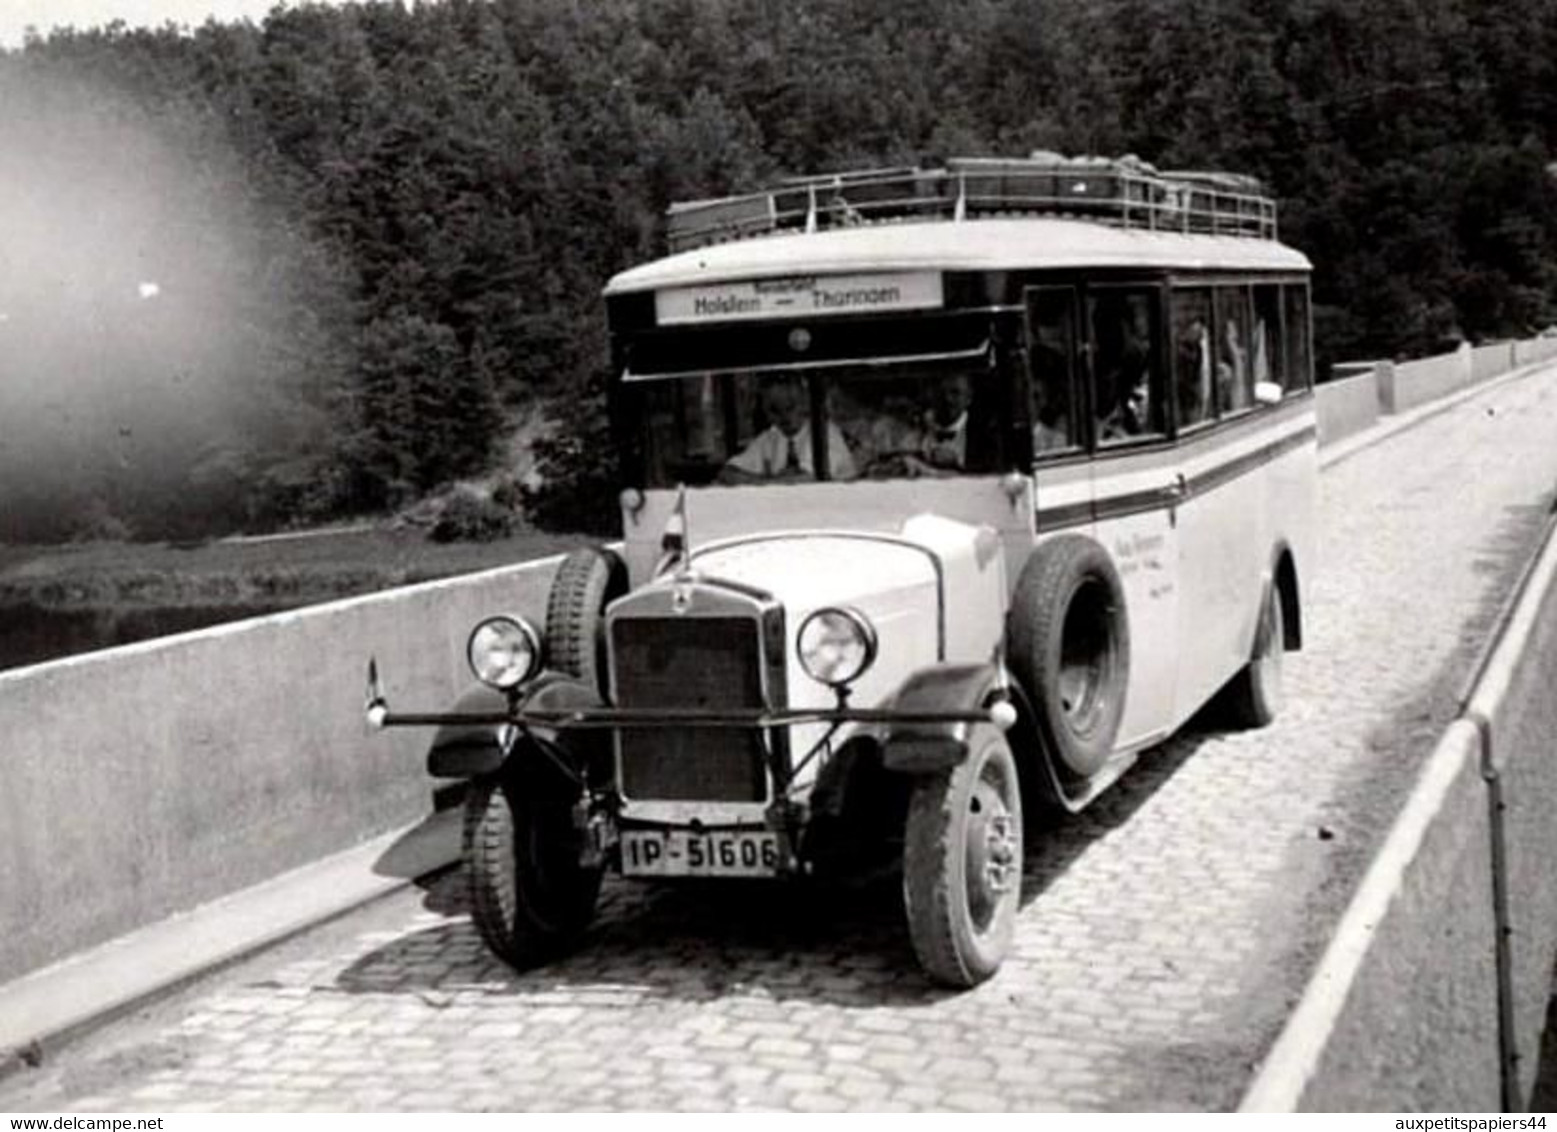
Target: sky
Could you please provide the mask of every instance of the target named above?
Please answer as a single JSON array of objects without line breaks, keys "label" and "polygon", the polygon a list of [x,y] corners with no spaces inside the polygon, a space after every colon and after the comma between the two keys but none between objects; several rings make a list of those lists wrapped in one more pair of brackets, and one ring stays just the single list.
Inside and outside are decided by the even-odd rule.
[{"label": "sky", "polygon": [[159,26],[169,21],[196,27],[212,17],[225,21],[247,18],[258,22],[279,0],[0,0],[0,47],[20,46],[26,26],[32,25],[45,34],[51,27],[72,25],[81,28],[103,25],[119,18],[133,26]]}]

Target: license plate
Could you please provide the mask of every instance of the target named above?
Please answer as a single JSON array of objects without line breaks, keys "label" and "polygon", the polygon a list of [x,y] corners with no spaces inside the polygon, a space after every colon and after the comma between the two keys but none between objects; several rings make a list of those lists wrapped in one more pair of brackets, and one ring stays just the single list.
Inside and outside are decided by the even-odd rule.
[{"label": "license plate", "polygon": [[757,877],[777,875],[784,862],[784,851],[779,833],[763,830],[723,830],[696,832],[689,830],[628,830],[621,833],[622,874],[630,876],[704,876]]}]

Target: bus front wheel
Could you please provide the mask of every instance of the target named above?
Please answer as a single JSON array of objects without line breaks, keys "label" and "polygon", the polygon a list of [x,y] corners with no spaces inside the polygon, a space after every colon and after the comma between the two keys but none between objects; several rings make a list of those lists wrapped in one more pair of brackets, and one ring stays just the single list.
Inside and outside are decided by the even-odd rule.
[{"label": "bus front wheel", "polygon": [[579,836],[573,824],[570,792],[555,773],[538,766],[526,772],[511,765],[499,773],[471,781],[466,798],[463,845],[473,923],[492,952],[517,969],[524,970],[564,954],[574,946],[592,921],[602,878],[602,869],[581,864]]},{"label": "bus front wheel", "polygon": [[960,989],[974,986],[995,974],[1010,948],[1020,896],[1023,860],[1021,790],[1016,762],[1001,732],[985,724],[973,732],[970,756],[953,768],[926,775],[915,782],[908,812],[903,865],[903,895],[911,942],[922,967],[934,980]]}]

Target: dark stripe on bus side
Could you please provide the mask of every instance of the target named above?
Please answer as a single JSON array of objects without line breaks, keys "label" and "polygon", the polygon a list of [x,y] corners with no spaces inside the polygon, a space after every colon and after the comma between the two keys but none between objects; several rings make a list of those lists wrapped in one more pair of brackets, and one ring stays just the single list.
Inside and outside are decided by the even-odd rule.
[{"label": "dark stripe on bus side", "polygon": [[1094,520],[1099,522],[1157,510],[1179,505],[1188,497],[1188,493],[1180,493],[1166,487],[1116,496],[1094,502]]},{"label": "dark stripe on bus side", "polygon": [[1305,446],[1317,438],[1317,428],[1309,427],[1222,464],[1203,471],[1188,481],[1185,498],[1189,499],[1212,490],[1297,448]]},{"label": "dark stripe on bus side", "polygon": [[1048,531],[1086,524],[1092,521],[1093,509],[1091,500],[1079,503],[1066,505],[1047,509],[1039,508],[1036,517],[1039,531]]},{"label": "dark stripe on bus side", "polygon": [[1089,521],[1104,521],[1176,506],[1181,507],[1196,497],[1207,493],[1278,458],[1291,450],[1307,445],[1317,436],[1317,428],[1309,427],[1204,471],[1185,481],[1185,491],[1179,493],[1167,486],[1113,496],[1086,504],[1077,504],[1037,511],[1038,530],[1044,532],[1081,525]]}]

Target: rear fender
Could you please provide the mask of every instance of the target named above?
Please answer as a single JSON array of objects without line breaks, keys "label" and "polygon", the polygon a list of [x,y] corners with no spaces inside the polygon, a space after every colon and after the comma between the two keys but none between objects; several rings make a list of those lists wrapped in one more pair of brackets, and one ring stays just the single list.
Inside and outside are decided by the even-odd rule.
[{"label": "rear fender", "polygon": [[[907,712],[966,711],[984,706],[1004,683],[1000,669],[992,663],[938,664],[917,672],[904,683],[892,704],[895,709]],[[954,723],[891,725],[883,746],[882,763],[887,769],[910,774],[930,774],[957,766],[968,756],[972,724]]]},{"label": "rear fender", "polygon": [[1012,681],[1009,694],[1017,710],[1017,721],[1010,735],[1012,746],[1022,772],[1024,816],[1031,822],[1043,811],[1077,813],[1083,805],[1071,794],[1056,768],[1055,760],[1045,748],[1032,705],[1019,685]]}]

